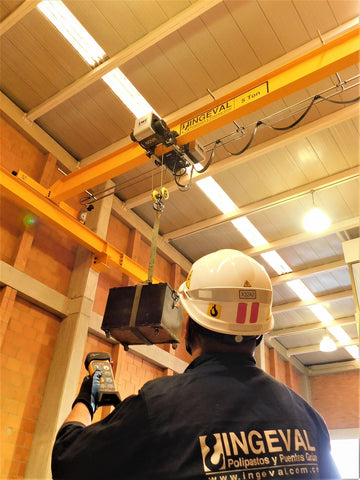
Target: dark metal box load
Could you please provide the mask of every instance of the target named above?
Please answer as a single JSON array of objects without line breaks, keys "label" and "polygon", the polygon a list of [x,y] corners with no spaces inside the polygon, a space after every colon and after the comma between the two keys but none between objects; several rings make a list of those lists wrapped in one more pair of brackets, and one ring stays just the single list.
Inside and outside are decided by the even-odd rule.
[{"label": "dark metal box load", "polygon": [[166,283],[146,283],[134,286],[110,288],[109,294],[101,328],[107,333],[124,345],[176,343],[180,342],[183,313],[183,309],[180,305],[177,293]]}]

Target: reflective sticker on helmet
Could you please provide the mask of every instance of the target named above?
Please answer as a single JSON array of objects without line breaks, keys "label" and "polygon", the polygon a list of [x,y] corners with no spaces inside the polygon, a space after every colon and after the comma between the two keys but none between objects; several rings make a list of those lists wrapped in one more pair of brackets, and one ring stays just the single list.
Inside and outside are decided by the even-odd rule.
[{"label": "reflective sticker on helmet", "polygon": [[241,324],[245,323],[246,319],[247,304],[245,303],[239,303],[238,306],[236,322]]},{"label": "reflective sticker on helmet", "polygon": [[[248,308],[248,304],[246,303],[239,303],[238,306],[236,322],[242,324],[246,323],[247,314]],[[249,318],[249,323],[256,323],[258,319],[259,307],[259,302],[255,302],[251,304],[251,308]]]},{"label": "reflective sticker on helmet", "polygon": [[251,308],[250,319],[250,323],[256,323],[258,318],[259,308],[259,303],[255,302],[253,304],[252,302]]},{"label": "reflective sticker on helmet", "polygon": [[191,277],[193,272],[192,269],[189,273],[187,278],[185,284],[188,289],[190,289],[190,285]]},{"label": "reflective sticker on helmet", "polygon": [[208,307],[207,314],[210,316],[214,318],[220,318],[222,307],[221,305],[210,303]]}]

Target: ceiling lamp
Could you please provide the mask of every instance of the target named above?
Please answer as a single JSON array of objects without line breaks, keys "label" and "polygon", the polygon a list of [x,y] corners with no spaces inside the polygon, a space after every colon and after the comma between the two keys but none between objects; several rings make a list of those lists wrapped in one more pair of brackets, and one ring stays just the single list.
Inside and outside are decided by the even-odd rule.
[{"label": "ceiling lamp", "polygon": [[327,229],[330,224],[330,220],[328,216],[319,208],[315,207],[314,200],[314,193],[312,190],[311,195],[312,193],[313,208],[304,216],[303,221],[303,225],[306,230],[312,233],[319,233]]},{"label": "ceiling lamp", "polygon": [[325,334],[320,343],[320,351],[323,352],[330,352],[335,351],[337,347],[336,346],[335,342],[327,335]]}]

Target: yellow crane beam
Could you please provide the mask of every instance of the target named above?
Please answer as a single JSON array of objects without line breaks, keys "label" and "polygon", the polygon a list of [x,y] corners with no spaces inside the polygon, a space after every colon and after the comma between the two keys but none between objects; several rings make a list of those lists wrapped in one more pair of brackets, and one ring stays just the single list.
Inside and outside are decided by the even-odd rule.
[{"label": "yellow crane beam", "polygon": [[[246,85],[228,95],[210,103],[169,125],[170,129],[178,132],[177,143],[183,145],[227,124],[321,80],[333,74],[358,63],[360,47],[360,28],[358,24],[335,39]],[[82,168],[55,182],[49,189],[48,197],[57,203],[124,173],[149,161],[143,149],[136,144],[130,144]]]},{"label": "yellow crane beam", "polygon": [[[148,271],[129,257],[78,221],[70,212],[66,211],[47,198],[36,189],[37,186],[35,181],[31,181],[27,178],[25,182],[18,178],[2,167],[0,167],[0,184],[8,196],[17,203],[27,208],[36,215],[44,219],[51,224],[65,233],[71,238],[84,247],[93,253],[93,257],[92,268],[99,272],[109,268],[111,266],[116,268],[122,273],[139,282],[147,281],[148,275]],[[153,283],[162,282],[159,278],[153,276]],[[40,190],[44,189],[40,185]]]}]

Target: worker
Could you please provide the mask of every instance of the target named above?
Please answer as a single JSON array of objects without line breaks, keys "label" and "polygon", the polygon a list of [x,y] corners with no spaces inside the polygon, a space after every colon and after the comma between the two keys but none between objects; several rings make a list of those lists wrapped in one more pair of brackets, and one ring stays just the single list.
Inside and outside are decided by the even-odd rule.
[{"label": "worker", "polygon": [[179,289],[181,301],[188,316],[186,328],[186,348],[194,359],[183,374],[155,379],[145,384],[138,393],[127,398],[104,419],[90,425],[97,403],[99,372],[85,379],[70,414],[58,433],[53,450],[52,467],[54,479],[200,480],[321,479],[340,479],[331,455],[328,431],[322,417],[297,394],[256,366],[254,352],[262,337],[273,328],[271,281],[263,267],[254,260],[238,251],[226,249],[205,256],[194,263],[185,283]]}]

